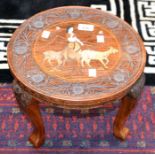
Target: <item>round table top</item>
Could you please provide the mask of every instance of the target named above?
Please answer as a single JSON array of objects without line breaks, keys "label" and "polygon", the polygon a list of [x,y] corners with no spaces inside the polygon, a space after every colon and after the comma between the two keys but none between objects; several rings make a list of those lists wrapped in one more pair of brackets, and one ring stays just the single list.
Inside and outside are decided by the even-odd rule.
[{"label": "round table top", "polygon": [[[24,22],[16,31],[13,35],[8,45],[8,62],[11,70],[15,77],[19,81],[31,92],[41,98],[56,101],[67,101],[66,104],[70,102],[77,105],[94,101],[99,105],[98,101],[103,102],[115,99],[126,91],[135,83],[142,73],[145,65],[146,53],[142,41],[138,35],[127,23],[115,16],[105,12],[87,7],[73,6],[68,7],[60,7],[41,12],[33,16]],[[64,104],[64,102],[60,102],[60,104]]]}]

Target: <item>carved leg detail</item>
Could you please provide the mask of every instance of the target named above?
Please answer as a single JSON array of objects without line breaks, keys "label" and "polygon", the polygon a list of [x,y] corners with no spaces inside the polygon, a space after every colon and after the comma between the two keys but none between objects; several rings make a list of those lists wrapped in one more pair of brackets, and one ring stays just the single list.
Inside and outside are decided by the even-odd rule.
[{"label": "carved leg detail", "polygon": [[118,138],[122,139],[120,140],[125,140],[127,136],[129,133],[129,129],[125,127],[124,126],[125,122],[127,119],[130,113],[135,106],[137,102],[137,100],[128,96],[125,96],[122,100],[122,102],[119,110],[116,116],[114,123],[114,135]]},{"label": "carved leg detail", "polygon": [[42,120],[40,112],[39,105],[37,104],[31,103],[33,104],[29,104],[25,110],[25,111],[28,115],[29,116],[34,127],[34,129],[30,137],[29,136],[29,140],[35,147],[39,147],[44,143],[45,137],[45,132],[43,124],[43,120]]},{"label": "carved leg detail", "polygon": [[33,145],[35,147],[39,147],[44,143],[45,137],[45,132],[43,122],[40,111],[39,105],[37,100],[35,99],[21,88],[15,80],[13,83],[13,87],[17,101],[22,111],[24,111],[28,116],[29,117],[34,128],[34,129],[30,137],[29,136],[29,140]]},{"label": "carved leg detail", "polygon": [[125,140],[127,137],[129,133],[129,129],[124,126],[127,119],[131,112],[134,108],[137,103],[138,99],[138,98],[140,95],[143,89],[145,81],[145,77],[143,74],[140,78],[130,91],[126,96],[122,98],[121,102],[122,102],[115,119],[114,124],[113,131],[115,136],[120,139],[123,140]]}]

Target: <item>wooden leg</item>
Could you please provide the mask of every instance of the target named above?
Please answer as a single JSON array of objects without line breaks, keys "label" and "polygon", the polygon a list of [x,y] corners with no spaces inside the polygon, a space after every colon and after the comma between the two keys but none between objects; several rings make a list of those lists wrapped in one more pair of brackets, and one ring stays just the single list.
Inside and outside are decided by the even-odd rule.
[{"label": "wooden leg", "polygon": [[132,110],[133,110],[136,104],[137,104],[138,98],[140,95],[143,89],[145,81],[145,77],[146,76],[142,75],[135,85],[134,85],[126,96],[122,98],[121,102],[122,102],[117,114],[114,122],[113,129],[114,135],[118,138],[122,140],[125,140],[126,139],[128,134],[129,134],[129,130],[126,126],[125,128],[125,123]]},{"label": "wooden leg", "polygon": [[22,111],[24,111],[28,116],[29,117],[34,128],[34,129],[32,133],[29,138],[29,140],[33,145],[35,147],[39,147],[44,143],[45,139],[45,132],[43,122],[41,115],[38,101],[35,99],[20,87],[16,81],[13,82],[13,87],[17,101]]}]

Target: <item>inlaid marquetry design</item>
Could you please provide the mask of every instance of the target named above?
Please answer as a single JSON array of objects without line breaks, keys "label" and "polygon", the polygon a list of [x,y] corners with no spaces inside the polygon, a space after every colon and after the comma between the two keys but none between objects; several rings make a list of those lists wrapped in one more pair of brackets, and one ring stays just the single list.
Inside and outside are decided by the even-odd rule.
[{"label": "inlaid marquetry design", "polygon": [[67,7],[63,8],[58,8],[49,10],[36,15],[31,18],[18,29],[8,47],[9,55],[9,64],[15,75],[28,87],[41,93],[46,96],[55,97],[63,95],[66,100],[72,97],[77,97],[79,101],[82,98],[91,98],[99,96],[106,96],[117,93],[117,91],[123,90],[126,86],[130,87],[139,77],[140,73],[144,66],[145,56],[144,50],[141,45],[141,41],[135,32],[131,28],[130,26],[116,17],[102,11],[97,10],[85,7]]}]

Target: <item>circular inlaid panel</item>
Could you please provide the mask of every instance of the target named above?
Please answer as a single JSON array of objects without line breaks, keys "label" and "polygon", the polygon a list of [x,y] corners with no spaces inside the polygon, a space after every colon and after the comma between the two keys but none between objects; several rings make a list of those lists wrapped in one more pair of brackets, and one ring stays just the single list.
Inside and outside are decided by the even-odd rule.
[{"label": "circular inlaid panel", "polygon": [[[110,30],[103,26],[94,24],[95,23],[91,23],[84,21],[69,21],[65,22],[60,22],[55,25],[51,25],[42,31],[38,36],[33,44],[32,52],[34,59],[42,71],[53,77],[53,76],[57,76],[61,79],[67,80],[70,82],[77,82],[81,81],[85,82],[92,79],[104,76],[113,71],[117,66],[120,60],[121,55],[121,51],[119,43],[115,35]],[[95,70],[94,74],[95,75],[91,74],[91,69]]]},{"label": "circular inlaid panel", "polygon": [[145,65],[145,59],[146,57],[144,47],[140,38],[129,25],[120,19],[108,13],[98,10],[85,7],[78,7],[72,6],[70,7],[62,7],[48,10],[35,15],[22,24],[13,35],[8,46],[8,61],[11,70],[15,76],[25,87],[31,93],[42,98],[46,99],[57,102],[64,100],[66,104],[70,101],[75,102],[76,105],[81,104],[85,101],[91,105],[93,100],[97,103],[114,99],[121,95],[131,87],[135,83],[142,73]]}]

